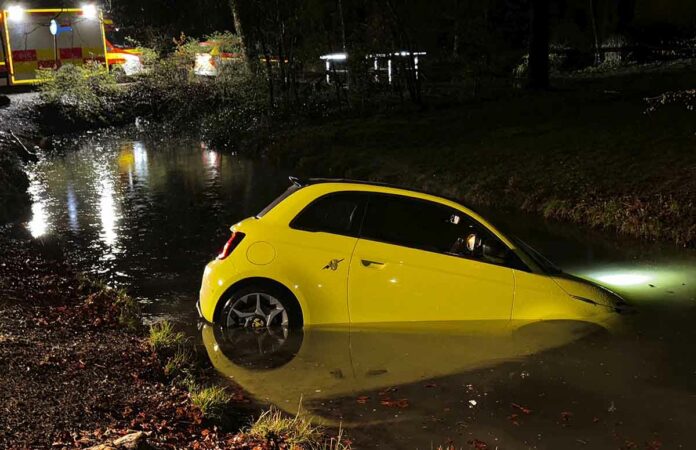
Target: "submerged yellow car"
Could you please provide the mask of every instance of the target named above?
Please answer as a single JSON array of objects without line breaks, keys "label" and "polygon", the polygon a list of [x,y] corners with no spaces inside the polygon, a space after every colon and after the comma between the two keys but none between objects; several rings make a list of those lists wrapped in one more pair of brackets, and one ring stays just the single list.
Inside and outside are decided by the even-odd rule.
[{"label": "submerged yellow car", "polygon": [[397,322],[512,320],[577,320],[602,324],[627,307],[619,296],[595,284],[563,273],[530,247],[503,234],[476,213],[456,202],[425,193],[381,184],[339,180],[291,178],[292,186],[256,216],[243,220],[231,228],[232,235],[217,258],[206,266],[197,306],[200,314],[207,321],[229,327],[262,327]]}]

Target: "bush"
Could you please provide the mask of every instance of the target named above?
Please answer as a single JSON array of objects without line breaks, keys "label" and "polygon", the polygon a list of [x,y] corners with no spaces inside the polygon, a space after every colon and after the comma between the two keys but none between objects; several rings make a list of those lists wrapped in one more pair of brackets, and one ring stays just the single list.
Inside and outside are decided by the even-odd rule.
[{"label": "bush", "polygon": [[151,48],[146,47],[142,46],[137,46],[136,51],[140,53],[141,61],[145,69],[151,69],[158,61],[160,57],[157,51]]},{"label": "bush", "polygon": [[180,58],[172,57],[160,61],[138,84],[133,95],[145,104],[150,105],[149,114],[171,123],[180,129],[200,130],[205,138],[216,144],[239,141],[242,137],[252,135],[267,124],[270,112],[265,82],[262,78],[251,73],[242,65],[232,64],[223,66],[218,76],[213,78],[195,76],[188,65],[182,63]]},{"label": "bush", "polygon": [[42,82],[40,86],[40,99],[44,104],[52,106],[61,111],[66,112],[68,116],[72,116],[76,119],[91,122],[101,122],[106,121],[105,112],[108,108],[109,97],[115,93],[116,82],[113,76],[101,65],[94,63],[81,66],[66,64],[57,70],[45,69],[39,71],[39,77]]},{"label": "bush", "polygon": [[205,36],[200,40],[195,38],[189,37],[182,33],[179,38],[174,40],[176,46],[175,55],[186,59],[193,63],[196,53],[208,53],[213,50],[213,46],[204,46],[200,44],[203,42],[213,42],[217,43],[220,52],[241,54],[243,51],[242,42],[238,35],[225,30],[225,32],[216,32]]}]

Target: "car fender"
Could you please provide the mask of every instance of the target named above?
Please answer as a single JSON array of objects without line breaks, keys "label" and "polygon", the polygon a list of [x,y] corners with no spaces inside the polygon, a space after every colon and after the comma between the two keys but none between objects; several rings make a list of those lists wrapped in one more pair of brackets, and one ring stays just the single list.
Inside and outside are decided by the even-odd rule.
[{"label": "car fender", "polygon": [[267,269],[260,268],[258,269],[249,269],[238,272],[234,276],[225,280],[219,292],[218,299],[218,303],[224,299],[227,294],[234,290],[236,285],[251,279],[260,279],[269,280],[285,287],[294,295],[300,306],[303,318],[304,325],[311,325],[311,313],[306,298],[303,294],[300,286],[278,273],[270,275]]}]

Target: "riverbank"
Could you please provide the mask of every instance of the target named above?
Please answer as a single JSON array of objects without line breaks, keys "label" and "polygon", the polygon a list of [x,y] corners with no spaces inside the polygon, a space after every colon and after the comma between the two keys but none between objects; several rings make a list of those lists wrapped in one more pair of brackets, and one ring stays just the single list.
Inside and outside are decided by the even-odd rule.
[{"label": "riverbank", "polygon": [[0,108],[0,224],[27,219],[30,199],[27,190],[29,183],[28,179],[22,167],[23,163],[34,158],[32,150],[27,147],[24,140],[27,136],[34,136],[36,132],[36,124],[33,117],[28,113],[36,103],[36,95],[32,93],[18,93],[8,97],[10,104]]},{"label": "riverbank", "polygon": [[262,154],[281,165],[295,168],[309,175],[385,181],[426,190],[460,199],[473,207],[513,208],[554,220],[565,221],[646,240],[669,241],[681,246],[696,246],[696,158],[695,113],[682,105],[665,105],[650,113],[645,99],[669,91],[696,85],[696,73],[693,69],[676,73],[651,75],[632,75],[591,79],[557,81],[558,89],[546,93],[510,92],[501,97],[433,107],[424,111],[325,121],[284,131],[273,138]]},{"label": "riverbank", "polygon": [[[123,294],[86,279],[65,262],[59,246],[49,241],[32,239],[19,229],[6,229],[0,233],[0,334],[0,448],[99,448],[103,450],[114,448],[278,448],[294,438],[291,434],[271,436],[263,435],[257,423],[250,426],[253,409],[241,392],[231,392],[201,395],[202,389],[191,387],[191,382],[178,380],[172,369],[182,367],[173,363],[161,349],[168,344],[160,339],[155,344],[141,324],[134,301]],[[214,383],[212,369],[189,362],[188,372],[197,386]],[[208,413],[211,400],[225,399],[223,418]],[[312,428],[312,444],[322,445],[324,435]],[[195,354],[195,349],[189,347],[187,354]],[[306,441],[300,448],[308,448]]]}]

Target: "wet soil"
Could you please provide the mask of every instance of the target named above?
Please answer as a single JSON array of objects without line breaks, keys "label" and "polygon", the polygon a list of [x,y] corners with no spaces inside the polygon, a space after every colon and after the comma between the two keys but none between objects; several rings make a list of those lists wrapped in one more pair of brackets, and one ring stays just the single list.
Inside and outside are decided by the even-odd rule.
[{"label": "wet soil", "polygon": [[[191,403],[187,392],[172,385],[164,375],[161,361],[150,348],[141,330],[128,330],[119,324],[119,311],[115,304],[116,293],[84,281],[62,257],[58,248],[46,241],[33,240],[18,230],[4,230],[0,235],[0,421],[0,448],[79,448],[88,447],[134,431],[146,431],[148,444],[155,448],[213,448],[225,445],[229,448],[245,448],[246,444],[232,433],[218,431]],[[241,417],[249,417],[242,402],[230,409],[244,412]]]}]

